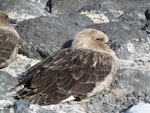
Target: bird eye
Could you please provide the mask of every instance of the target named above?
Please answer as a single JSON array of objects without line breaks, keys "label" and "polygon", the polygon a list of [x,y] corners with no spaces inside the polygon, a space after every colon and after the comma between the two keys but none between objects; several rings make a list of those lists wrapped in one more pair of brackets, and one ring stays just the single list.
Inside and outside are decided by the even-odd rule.
[{"label": "bird eye", "polygon": [[6,15],[3,16],[4,19],[8,19],[9,17]]},{"label": "bird eye", "polygon": [[95,40],[104,41],[104,39],[100,38],[95,38],[97,39]]}]

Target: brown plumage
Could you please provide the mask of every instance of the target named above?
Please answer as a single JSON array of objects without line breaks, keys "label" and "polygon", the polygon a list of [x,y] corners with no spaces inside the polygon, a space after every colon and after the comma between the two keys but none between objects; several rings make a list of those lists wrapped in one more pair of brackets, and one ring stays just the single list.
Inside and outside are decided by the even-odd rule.
[{"label": "brown plumage", "polygon": [[87,97],[92,96],[103,91],[105,89],[110,85],[114,77],[116,70],[116,59],[115,55],[113,51],[109,49],[107,36],[103,32],[93,29],[85,29],[78,34],[75,38],[72,44],[71,48],[63,49],[59,51],[54,53],[41,62],[37,64],[25,72],[25,76],[19,80],[19,85],[24,85],[24,88],[17,92],[16,97],[18,99],[22,98],[23,99],[27,99],[35,104],[44,105],[56,104],[62,102],[67,101],[70,96],[73,99],[83,99]]},{"label": "brown plumage", "polygon": [[19,37],[18,33],[14,30],[14,28],[9,25],[9,19],[8,15],[2,12],[0,12],[0,68],[3,68],[7,66],[13,61],[14,61],[15,58],[18,52],[19,42],[20,37]]}]

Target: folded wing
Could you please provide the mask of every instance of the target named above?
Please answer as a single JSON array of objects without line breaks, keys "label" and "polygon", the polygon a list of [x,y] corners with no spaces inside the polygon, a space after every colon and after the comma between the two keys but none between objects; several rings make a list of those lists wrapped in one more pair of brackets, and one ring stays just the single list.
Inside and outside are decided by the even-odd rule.
[{"label": "folded wing", "polygon": [[19,39],[15,34],[8,30],[4,29],[1,29],[0,27],[0,68],[2,68],[8,66],[10,62],[11,63],[13,61],[18,52]]},{"label": "folded wing", "polygon": [[87,97],[87,93],[91,92],[96,85],[96,83],[104,80],[110,72],[112,67],[113,59],[110,55],[106,53],[96,52],[88,50],[79,50],[65,49],[60,51],[59,51],[50,56],[43,61],[34,66],[26,72],[25,77],[19,80],[19,85],[24,84],[24,88],[17,92],[17,98],[24,98],[30,100],[32,103],[42,105],[56,104],[66,99],[71,96],[75,96],[73,97],[82,99]]}]

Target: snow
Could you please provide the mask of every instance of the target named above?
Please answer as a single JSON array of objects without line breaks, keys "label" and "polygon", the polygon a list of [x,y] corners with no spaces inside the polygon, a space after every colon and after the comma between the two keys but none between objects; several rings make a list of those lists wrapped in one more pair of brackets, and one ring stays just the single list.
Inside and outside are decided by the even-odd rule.
[{"label": "snow", "polygon": [[150,103],[147,103],[142,102],[138,103],[138,104],[131,107],[130,109],[125,112],[126,113],[150,113]]}]

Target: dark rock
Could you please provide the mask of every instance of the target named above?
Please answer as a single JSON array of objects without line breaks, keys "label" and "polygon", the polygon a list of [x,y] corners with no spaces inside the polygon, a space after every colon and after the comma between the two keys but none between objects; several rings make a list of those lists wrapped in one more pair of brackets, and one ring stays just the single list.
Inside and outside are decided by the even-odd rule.
[{"label": "dark rock", "polygon": [[83,1],[78,0],[74,1],[76,0],[52,0],[52,12],[53,14],[62,15],[68,15],[73,12],[76,11],[77,11],[83,7],[84,6],[92,4],[97,3],[97,0],[91,0],[93,1],[87,0],[81,0]]},{"label": "dark rock", "polygon": [[102,10],[101,7],[101,5],[99,4],[91,4],[93,5],[89,5],[82,7],[83,8],[79,9],[79,12],[81,12],[84,11],[82,12],[89,11],[95,11],[93,10],[97,11]]},{"label": "dark rock", "polygon": [[72,21],[77,25],[83,27],[87,26],[88,25],[94,24],[94,22],[88,17],[84,15],[82,15],[77,12],[72,12],[74,13],[69,14],[69,17],[71,20]]},{"label": "dark rock", "polygon": [[46,50],[45,46],[44,48],[45,45],[39,44],[37,47],[37,51],[42,58],[46,58],[49,54]]},{"label": "dark rock", "polygon": [[[150,95],[150,78],[148,69],[146,72],[141,66],[141,69],[137,70],[138,69],[122,69],[118,70],[118,75],[117,73],[116,81],[120,81],[119,82],[115,84],[116,85],[111,87],[125,89],[129,92],[127,93],[131,93],[135,91],[136,92],[142,92],[150,96],[149,93]],[[137,96],[134,92],[134,97],[138,98],[140,97],[137,97],[138,93]],[[118,77],[119,75],[119,79]]]},{"label": "dark rock", "polygon": [[150,20],[150,9],[147,9],[145,12],[145,16],[147,20]]},{"label": "dark rock", "polygon": [[142,26],[143,26],[145,19],[145,15],[144,14],[145,10],[150,6],[148,5],[143,5],[145,6],[134,7],[127,9],[126,10],[123,14],[118,17],[119,20],[123,21],[128,23],[135,24],[141,27]]},{"label": "dark rock", "polygon": [[53,52],[58,50],[62,47],[65,42],[71,39],[73,39],[77,32],[79,32],[82,28],[78,26],[74,23],[68,18],[63,16],[59,16],[61,17],[40,17],[35,19],[27,20],[24,21],[17,24],[16,28],[21,37],[20,44],[21,45],[20,52],[30,58],[36,58],[38,59],[42,57],[43,58],[47,57],[47,56]]},{"label": "dark rock", "polygon": [[116,21],[120,20],[125,21],[131,23],[141,24],[142,23],[136,22],[142,19],[143,21],[144,17],[144,13],[147,8],[149,8],[149,1],[147,0],[145,0],[141,2],[140,0],[136,0],[136,3],[135,0],[125,0],[127,1],[119,0],[113,0],[108,2],[104,2],[103,1],[102,6],[105,8],[110,12],[111,12],[114,18],[110,18],[110,20]]},{"label": "dark rock", "polygon": [[19,101],[15,101],[14,106],[14,112],[17,113],[21,113],[19,112],[24,113],[29,113],[29,111],[30,103],[27,101],[21,100],[17,100]]},{"label": "dark rock", "polygon": [[150,34],[150,20],[146,20],[145,25],[143,28],[143,30],[144,30],[148,33],[146,34]]}]

